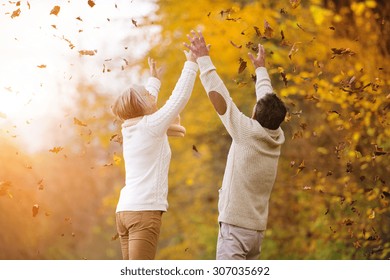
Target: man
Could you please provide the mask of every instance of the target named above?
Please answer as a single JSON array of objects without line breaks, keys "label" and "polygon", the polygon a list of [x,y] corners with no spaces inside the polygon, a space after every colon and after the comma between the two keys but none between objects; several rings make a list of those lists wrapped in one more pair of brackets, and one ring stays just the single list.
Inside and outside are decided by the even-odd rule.
[{"label": "man", "polygon": [[228,156],[222,186],[220,190],[218,206],[219,214],[218,221],[220,226],[217,245],[217,259],[259,259],[262,242],[267,223],[269,199],[275,181],[281,146],[285,142],[284,134],[280,126],[286,116],[286,108],[283,103],[273,92],[269,76],[265,67],[265,52],[263,46],[259,44],[259,49],[256,58],[252,54],[248,55],[256,70],[256,93],[257,101],[251,118],[244,115],[233,102],[226,87],[218,75],[209,55],[209,49],[201,33],[192,31],[188,38],[192,44],[184,44],[193,54],[197,61],[200,71],[200,79],[218,115],[232,138],[232,142]]}]

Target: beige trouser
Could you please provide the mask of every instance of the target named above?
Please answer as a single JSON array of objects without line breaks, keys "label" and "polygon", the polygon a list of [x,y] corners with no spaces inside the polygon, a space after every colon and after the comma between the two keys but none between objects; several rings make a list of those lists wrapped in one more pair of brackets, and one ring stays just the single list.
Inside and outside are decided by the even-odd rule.
[{"label": "beige trouser", "polygon": [[153,260],[155,257],[160,230],[161,225],[162,211],[125,211],[116,213],[116,223],[121,245],[122,255],[124,260]]},{"label": "beige trouser", "polygon": [[256,260],[260,257],[261,246],[264,236],[264,231],[258,231],[244,228],[224,223],[221,222],[219,232],[217,244],[217,249],[216,260]]}]

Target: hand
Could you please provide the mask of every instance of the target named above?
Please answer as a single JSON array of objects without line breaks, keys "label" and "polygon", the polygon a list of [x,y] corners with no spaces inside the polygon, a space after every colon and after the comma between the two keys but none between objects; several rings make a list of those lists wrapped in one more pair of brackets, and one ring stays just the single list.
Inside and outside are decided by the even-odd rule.
[{"label": "hand", "polygon": [[184,49],[184,53],[186,57],[187,61],[191,61],[196,63],[196,59],[191,50],[189,51],[185,51]]},{"label": "hand", "polygon": [[252,54],[253,53],[248,53],[248,55],[253,64],[256,70],[259,67],[265,67],[265,51],[263,45],[259,44],[258,45],[258,51],[256,59]]},{"label": "hand", "polygon": [[183,43],[185,47],[187,47],[192,53],[195,58],[196,59],[203,56],[208,56],[209,54],[210,45],[206,45],[206,43],[202,34],[199,30],[197,34],[196,32],[192,30],[191,32],[191,36],[187,34],[187,37],[189,40],[191,44]]},{"label": "hand", "polygon": [[154,59],[149,57],[148,58],[148,62],[150,70],[150,75],[155,78],[160,79],[160,78],[162,71],[162,67],[161,67],[157,69],[156,67],[156,63]]}]

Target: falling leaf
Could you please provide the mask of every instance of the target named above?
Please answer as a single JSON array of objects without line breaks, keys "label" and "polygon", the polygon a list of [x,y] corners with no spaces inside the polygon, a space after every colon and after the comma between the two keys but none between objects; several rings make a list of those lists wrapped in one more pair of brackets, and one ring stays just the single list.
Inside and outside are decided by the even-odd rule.
[{"label": "falling leaf", "polygon": [[298,7],[300,5],[301,1],[302,0],[289,0],[292,8],[294,9]]},{"label": "falling leaf", "polygon": [[38,188],[39,190],[43,190],[44,188],[43,179],[41,179],[38,183]]},{"label": "falling leaf", "polygon": [[282,78],[285,85],[286,87],[288,82],[288,81],[285,73],[283,68],[282,67],[278,67],[278,70]]},{"label": "falling leaf", "polygon": [[97,50],[80,50],[79,53],[81,55],[87,55],[92,56],[96,54],[97,52]]},{"label": "falling leaf", "polygon": [[91,0],[88,0],[88,4],[91,8],[95,6],[95,2]]},{"label": "falling leaf", "polygon": [[115,155],[113,157],[114,164],[118,166],[119,164],[120,166],[120,164],[122,160],[123,159],[119,156]]},{"label": "falling leaf", "polygon": [[55,29],[57,29],[57,26],[55,25],[50,25]]},{"label": "falling leaf", "polygon": [[302,42],[297,42],[295,43],[294,43],[289,52],[288,56],[291,61],[291,59],[293,54],[297,53],[299,49],[296,47],[296,45],[301,43]]},{"label": "falling leaf", "polygon": [[247,63],[244,59],[240,58],[239,57],[239,61],[240,65],[238,70],[238,74],[242,73],[245,69],[247,67]]},{"label": "falling leaf", "polygon": [[374,219],[375,217],[375,211],[374,210],[370,210],[368,213],[368,218],[370,219]]},{"label": "falling leaf", "polygon": [[234,43],[234,42],[230,40],[230,43],[235,47],[240,49],[241,47],[242,49],[242,45],[239,46]]},{"label": "falling leaf", "polygon": [[300,173],[305,167],[305,164],[303,159],[302,161],[298,167],[297,173],[296,174]]},{"label": "falling leaf", "polygon": [[36,217],[38,213],[39,209],[39,205],[38,204],[34,204],[32,208],[32,213],[33,217]]},{"label": "falling leaf", "polygon": [[80,16],[76,18],[77,20],[82,21],[83,21]]},{"label": "falling leaf", "polygon": [[11,16],[12,19],[19,16],[21,12],[20,8],[14,11],[13,12]]},{"label": "falling leaf", "polygon": [[343,221],[343,224],[347,225],[345,226],[349,226],[353,225],[354,221],[353,223],[353,220],[349,219],[347,219]]},{"label": "falling leaf", "polygon": [[136,20],[132,19],[132,24],[136,27],[138,27],[137,22]]},{"label": "falling leaf", "polygon": [[255,30],[256,34],[258,37],[262,37],[262,35],[259,28],[257,26],[253,26],[253,27]]},{"label": "falling leaf", "polygon": [[50,16],[52,14],[57,16],[60,11],[60,6],[54,6],[50,13]]},{"label": "falling leaf", "polygon": [[27,0],[28,9],[32,8],[31,7],[29,2]]},{"label": "falling leaf", "polygon": [[117,232],[115,235],[111,237],[111,240],[114,241],[118,239],[119,238],[119,234]]},{"label": "falling leaf", "polygon": [[269,24],[268,21],[264,20],[264,36],[267,38],[271,38],[273,35],[273,30]]},{"label": "falling leaf", "polygon": [[306,31],[298,22],[297,24],[298,28],[299,28],[303,31],[306,32]]},{"label": "falling leaf", "polygon": [[192,146],[193,154],[194,156],[198,158],[202,156],[201,155],[198,150],[196,146],[194,145]]},{"label": "falling leaf", "polygon": [[63,147],[57,146],[59,147],[53,147],[53,148],[49,150],[49,152],[56,153],[58,153],[63,150]]},{"label": "falling leaf", "polygon": [[333,56],[334,55],[347,55],[352,56],[356,54],[356,53],[351,50],[348,48],[331,48]]},{"label": "falling leaf", "polygon": [[74,124],[77,125],[86,127],[88,125],[84,123],[75,117],[74,118]]},{"label": "falling leaf", "polygon": [[47,66],[43,64],[36,66],[39,68],[46,68]]}]

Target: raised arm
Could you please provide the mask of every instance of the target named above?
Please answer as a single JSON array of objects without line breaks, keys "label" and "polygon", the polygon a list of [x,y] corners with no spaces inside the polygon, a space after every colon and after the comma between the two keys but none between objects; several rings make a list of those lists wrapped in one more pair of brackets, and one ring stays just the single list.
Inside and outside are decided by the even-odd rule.
[{"label": "raised arm", "polygon": [[248,55],[255,69],[256,75],[256,97],[257,101],[261,99],[263,97],[268,93],[273,93],[273,89],[272,87],[270,78],[267,71],[265,67],[265,51],[263,45],[259,44],[258,45],[258,52],[256,57],[254,57],[252,53],[248,53]]},{"label": "raised arm", "polygon": [[150,70],[150,77],[149,77],[145,86],[145,89],[154,97],[156,102],[157,102],[158,96],[159,91],[161,86],[160,77],[162,70],[162,68],[156,68],[156,63],[154,59],[149,57],[148,62]]},{"label": "raised arm", "polygon": [[210,100],[227,130],[231,136],[235,141],[239,141],[243,131],[249,125],[250,119],[241,112],[234,103],[227,89],[222,80],[217,73],[216,69],[211,60],[209,54],[210,46],[207,46],[201,32],[197,33],[192,30],[191,36],[187,36],[192,44],[185,44],[185,46],[191,50],[196,58],[200,69],[200,79],[208,95]]},{"label": "raised arm", "polygon": [[190,52],[185,52],[187,60],[184,65],[181,75],[170,97],[165,104],[156,112],[148,116],[147,117],[147,123],[151,130],[157,134],[165,134],[168,129],[170,125],[179,114],[183,110],[189,99],[193,88],[198,68],[198,66],[195,62],[195,59]]}]

